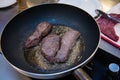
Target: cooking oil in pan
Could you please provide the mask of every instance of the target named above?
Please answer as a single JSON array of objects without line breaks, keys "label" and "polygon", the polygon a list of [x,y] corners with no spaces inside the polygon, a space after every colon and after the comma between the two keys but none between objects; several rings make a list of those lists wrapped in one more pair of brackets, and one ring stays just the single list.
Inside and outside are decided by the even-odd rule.
[{"label": "cooking oil in pan", "polygon": [[[84,48],[84,44],[81,35],[78,40],[77,38],[77,40],[70,52],[69,57],[68,55],[68,60],[66,62],[62,63],[56,63],[52,64],[47,61],[41,54],[40,47],[41,47],[41,43],[39,43],[39,45],[30,49],[26,49],[25,52],[25,57],[27,61],[30,65],[31,66],[34,68],[35,68],[45,73],[53,73],[65,70],[70,68],[74,66],[80,61],[81,57],[80,53],[83,49]],[[65,32],[71,29],[71,28],[65,26],[61,26],[55,25],[50,33],[59,35],[61,38]]]}]

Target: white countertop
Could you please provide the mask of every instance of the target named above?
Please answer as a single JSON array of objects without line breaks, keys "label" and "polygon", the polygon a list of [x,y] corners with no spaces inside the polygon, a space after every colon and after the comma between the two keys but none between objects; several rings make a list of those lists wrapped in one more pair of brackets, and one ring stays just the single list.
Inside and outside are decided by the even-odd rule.
[{"label": "white countertop", "polygon": [[8,63],[4,58],[2,54],[0,54],[0,80],[32,80],[30,78],[23,75],[19,73],[8,64]]}]

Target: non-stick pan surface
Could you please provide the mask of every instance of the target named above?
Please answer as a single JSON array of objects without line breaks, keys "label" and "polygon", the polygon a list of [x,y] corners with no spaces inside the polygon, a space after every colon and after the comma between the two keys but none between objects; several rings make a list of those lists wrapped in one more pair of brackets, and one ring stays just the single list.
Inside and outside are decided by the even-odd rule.
[{"label": "non-stick pan surface", "polygon": [[87,13],[79,8],[68,5],[62,4],[43,4],[45,5],[40,5],[26,10],[20,13],[13,18],[6,26],[2,34],[1,41],[1,46],[3,54],[8,61],[15,67],[24,71],[25,71],[33,73],[43,74],[45,74],[40,71],[32,68],[25,59],[24,55],[23,44],[24,46],[23,41],[25,41],[26,37],[32,33],[36,28],[36,27],[40,22],[45,21],[46,21],[52,24],[65,25],[74,29],[80,32],[82,37],[84,41],[85,49],[81,54],[82,58],[81,59],[77,64],[72,67],[62,71],[62,72],[72,70],[77,68],[83,65],[92,58],[95,53],[96,49],[97,49],[100,37],[99,29],[94,19]]}]

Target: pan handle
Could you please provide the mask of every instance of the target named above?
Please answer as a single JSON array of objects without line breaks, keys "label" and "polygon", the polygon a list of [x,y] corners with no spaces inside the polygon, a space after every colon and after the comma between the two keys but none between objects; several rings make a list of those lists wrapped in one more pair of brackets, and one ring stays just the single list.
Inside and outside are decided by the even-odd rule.
[{"label": "pan handle", "polygon": [[92,80],[92,78],[81,68],[76,69],[73,73],[73,74],[76,78],[78,80]]}]

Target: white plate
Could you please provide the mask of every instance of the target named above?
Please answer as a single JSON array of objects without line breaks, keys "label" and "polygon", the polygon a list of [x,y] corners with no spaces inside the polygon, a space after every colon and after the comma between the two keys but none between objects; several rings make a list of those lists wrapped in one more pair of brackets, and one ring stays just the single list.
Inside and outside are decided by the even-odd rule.
[{"label": "white plate", "polygon": [[89,13],[92,17],[95,17],[97,14],[95,12],[96,9],[100,9],[101,11],[102,7],[102,6],[99,0],[61,0],[57,3],[63,3],[73,5],[82,9]]},{"label": "white plate", "polygon": [[0,0],[0,8],[3,8],[8,7],[16,3],[16,0]]}]

